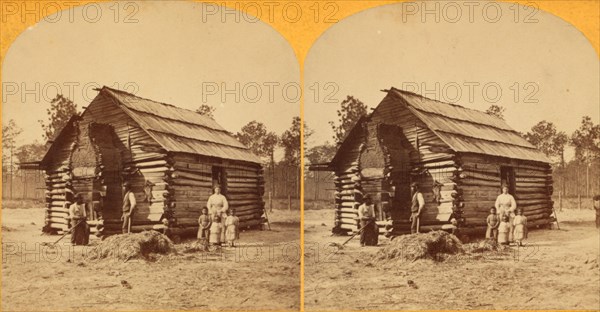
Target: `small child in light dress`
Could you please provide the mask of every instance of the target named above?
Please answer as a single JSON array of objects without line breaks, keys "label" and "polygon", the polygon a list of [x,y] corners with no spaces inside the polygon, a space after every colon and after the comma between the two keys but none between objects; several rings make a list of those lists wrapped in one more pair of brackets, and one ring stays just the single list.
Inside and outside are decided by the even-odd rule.
[{"label": "small child in light dress", "polygon": [[499,244],[508,245],[509,233],[510,232],[509,217],[506,215],[502,215],[502,220],[499,225],[498,228],[498,242]]},{"label": "small child in light dress", "polygon": [[226,233],[226,240],[228,244],[230,247],[234,247],[235,243],[235,240],[239,239],[239,218],[235,215],[235,211],[231,210],[228,210],[227,213],[228,215],[225,221]]},{"label": "small child in light dress", "polygon": [[215,215],[214,214],[212,223],[210,229],[210,233],[209,240],[210,244],[218,246],[221,246],[221,234],[222,228],[221,219],[219,215]]},{"label": "small child in light dress", "polygon": [[513,234],[515,241],[518,246],[522,246],[522,242],[527,236],[527,217],[523,215],[523,211],[519,209],[517,209],[516,214],[518,214],[514,217],[513,222],[514,230]]}]

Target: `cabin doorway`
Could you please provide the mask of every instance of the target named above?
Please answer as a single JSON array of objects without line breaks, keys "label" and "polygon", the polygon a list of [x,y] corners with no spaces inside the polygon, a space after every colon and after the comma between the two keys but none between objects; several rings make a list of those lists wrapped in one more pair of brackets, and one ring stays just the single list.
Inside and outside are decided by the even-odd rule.
[{"label": "cabin doorway", "polygon": [[223,167],[217,166],[213,166],[212,169],[212,189],[214,190],[215,187],[220,186],[221,190],[221,192],[224,196],[226,193],[226,185],[225,170]]},{"label": "cabin doorway", "polygon": [[388,124],[380,124],[378,130],[378,137],[386,153],[386,166],[390,169],[386,183],[383,188],[389,195],[389,207],[387,212],[387,216],[394,220],[405,219],[407,220],[410,215],[410,206],[411,196],[410,185],[411,181],[410,176],[410,155],[412,146],[404,134],[400,126]]},{"label": "cabin doorway", "polygon": [[97,154],[98,168],[102,170],[100,177],[96,179],[93,190],[94,194],[93,202],[94,212],[98,219],[111,220],[119,220],[122,213],[122,203],[123,199],[122,188],[122,152],[127,150],[116,136],[113,127],[107,124],[91,123],[90,128],[90,137],[95,150]]},{"label": "cabin doorway", "polygon": [[500,187],[504,186],[505,184],[508,188],[508,193],[514,196],[515,194],[516,189],[515,182],[515,172],[513,167],[507,166],[501,166],[500,169],[501,184]]}]

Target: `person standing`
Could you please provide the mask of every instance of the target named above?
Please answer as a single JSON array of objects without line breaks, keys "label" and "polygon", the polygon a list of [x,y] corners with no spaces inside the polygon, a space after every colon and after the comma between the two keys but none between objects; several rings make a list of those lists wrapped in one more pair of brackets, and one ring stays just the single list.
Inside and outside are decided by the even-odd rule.
[{"label": "person standing", "polygon": [[198,220],[199,225],[199,229],[197,234],[197,238],[201,243],[203,246],[207,246],[208,244],[210,233],[210,228],[212,223],[211,218],[208,213],[208,208],[204,207],[203,206],[201,214]]},{"label": "person standing", "polygon": [[425,204],[424,199],[422,194],[419,190],[418,184],[414,182],[411,185],[411,192],[412,196],[411,205],[411,215],[409,220],[411,223],[411,234],[418,233],[419,229],[419,221],[422,210]]},{"label": "person standing", "polygon": [[222,228],[221,219],[219,215],[216,214],[212,216],[212,221],[210,229],[209,241],[211,245],[217,246],[221,246],[222,241],[221,240],[221,235],[220,235]]},{"label": "person standing", "polygon": [[[214,189],[214,193],[209,197],[207,203],[207,207],[211,216],[218,215],[223,222],[227,218],[227,213],[228,209],[229,211],[229,206],[227,198],[221,193],[221,187],[217,185]],[[221,242],[225,241],[225,227],[221,227],[221,231],[222,229],[220,240]]]},{"label": "person standing", "polygon": [[509,222],[509,217],[506,215],[501,215],[501,221],[498,228],[498,243],[502,245],[507,245],[509,244],[508,240],[509,234],[509,227],[510,229]]},{"label": "person standing", "polygon": [[235,211],[233,210],[228,210],[228,215],[225,221],[226,235],[226,240],[228,244],[231,248],[235,246],[235,241],[240,238],[239,237],[239,217],[235,216]]},{"label": "person standing", "polygon": [[517,209],[516,214],[516,215],[513,220],[514,233],[513,236],[517,246],[522,246],[522,241],[527,238],[527,217],[523,215],[523,211],[521,209]]},{"label": "person standing", "polygon": [[499,240],[498,239],[498,229],[500,222],[500,217],[496,214],[496,210],[493,206],[490,210],[490,216],[489,214],[486,220],[487,225],[486,238],[487,239],[491,239],[495,241]]},{"label": "person standing", "polygon": [[122,234],[129,233],[130,229],[130,223],[132,220],[136,208],[137,202],[136,204],[135,194],[132,192],[130,182],[123,182],[123,191],[124,195],[123,199],[122,214],[121,221],[122,219]]},{"label": "person standing", "polygon": [[69,216],[71,220],[71,226],[73,227],[71,235],[71,241],[72,245],[87,245],[89,241],[89,231],[86,219],[86,215],[85,204],[82,195],[79,193],[75,195],[75,203],[71,204],[69,208]]},{"label": "person standing", "polygon": [[497,198],[495,202],[495,207],[497,212],[502,219],[503,214],[504,215],[508,216],[509,220],[509,236],[508,241],[511,242],[513,241],[514,223],[513,221],[515,216],[515,212],[517,208],[517,205],[515,199],[512,195],[508,193],[508,188],[505,184],[502,187],[502,192]]},{"label": "person standing", "polygon": [[363,199],[363,203],[359,206],[358,211],[358,216],[360,227],[362,230],[360,234],[360,242],[361,246],[368,246],[377,245],[377,241],[376,241],[378,233],[374,233],[376,228],[375,219],[374,206],[371,198],[369,195],[365,195]]}]

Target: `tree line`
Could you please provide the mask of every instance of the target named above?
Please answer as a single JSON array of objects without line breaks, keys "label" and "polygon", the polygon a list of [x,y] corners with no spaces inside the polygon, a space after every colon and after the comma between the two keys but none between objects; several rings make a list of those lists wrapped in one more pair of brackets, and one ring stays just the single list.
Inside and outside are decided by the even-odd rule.
[{"label": "tree line", "polygon": [[[590,116],[582,116],[579,127],[569,134],[564,131],[559,131],[554,123],[546,120],[541,120],[524,133],[518,132],[518,134],[546,155],[552,161],[554,180],[559,185],[558,191],[564,196],[592,196],[600,192],[600,124],[594,124]],[[308,149],[305,155],[305,160],[307,164],[325,163],[330,161],[335,154],[338,144],[342,142],[348,133],[360,118],[368,114],[368,107],[360,100],[351,95],[341,102],[337,113],[338,119],[329,123],[333,133],[333,143],[326,142]],[[504,120],[505,107],[497,105],[491,105],[485,112]],[[570,160],[565,159],[565,150],[570,147],[574,149],[574,155]],[[313,174],[309,173],[313,178]]]},{"label": "tree line", "polygon": [[[300,150],[301,122],[300,117],[296,116],[292,118],[290,127],[279,134],[269,130],[264,123],[256,120],[250,121],[238,131],[232,135],[262,159],[267,168],[265,175],[269,181],[271,191],[275,192],[276,184],[280,184],[283,191],[299,196],[301,154]],[[13,173],[19,163],[38,161],[42,159],[49,146],[46,142],[52,141],[59,132],[65,126],[72,116],[79,113],[78,106],[72,101],[59,93],[50,103],[46,111],[47,115],[46,120],[38,120],[43,132],[41,139],[28,144],[18,144],[19,138],[23,131],[12,118],[3,127],[2,139],[3,157],[2,161],[3,171]],[[216,108],[206,104],[202,104],[196,109],[197,113],[213,119]],[[275,153],[277,148],[281,149],[283,155],[280,160],[275,160]],[[277,178],[277,174],[283,176],[283,178]],[[305,134],[309,131],[305,127]]]}]

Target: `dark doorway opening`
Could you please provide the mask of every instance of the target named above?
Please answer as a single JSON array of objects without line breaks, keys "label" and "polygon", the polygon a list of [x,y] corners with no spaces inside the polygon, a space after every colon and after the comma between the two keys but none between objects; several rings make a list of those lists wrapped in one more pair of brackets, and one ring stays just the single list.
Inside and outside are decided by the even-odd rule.
[{"label": "dark doorway opening", "polygon": [[514,197],[516,188],[515,183],[515,172],[513,167],[507,166],[501,166],[500,171],[501,183],[501,187],[507,185],[509,194],[513,195]]},{"label": "dark doorway opening", "polygon": [[212,185],[213,191],[216,186],[220,186],[222,195],[227,195],[226,176],[225,170],[223,167],[217,166],[213,166],[212,169]]}]

